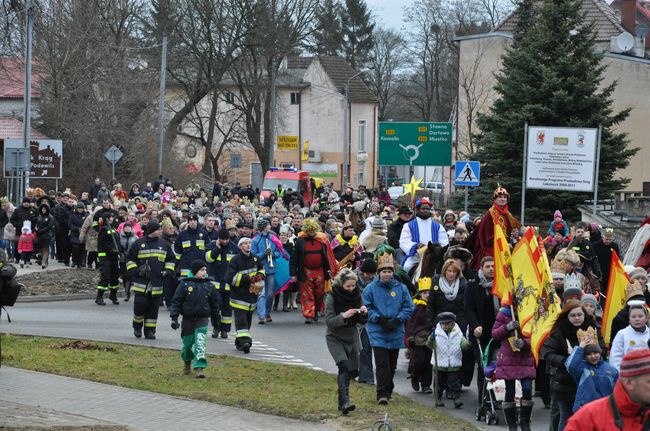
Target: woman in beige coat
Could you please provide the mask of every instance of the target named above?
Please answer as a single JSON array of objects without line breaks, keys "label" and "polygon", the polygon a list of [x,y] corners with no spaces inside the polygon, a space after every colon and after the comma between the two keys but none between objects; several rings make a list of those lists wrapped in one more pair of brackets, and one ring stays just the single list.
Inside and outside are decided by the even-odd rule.
[{"label": "woman in beige coat", "polygon": [[97,207],[91,214],[87,216],[80,230],[79,238],[83,243],[85,240],[86,251],[88,252],[87,259],[87,268],[92,270],[92,264],[95,263],[95,268],[97,267],[98,257],[97,259],[98,250],[98,246],[97,242],[98,238],[98,234],[96,230],[92,228],[93,218],[94,214],[102,207]]}]

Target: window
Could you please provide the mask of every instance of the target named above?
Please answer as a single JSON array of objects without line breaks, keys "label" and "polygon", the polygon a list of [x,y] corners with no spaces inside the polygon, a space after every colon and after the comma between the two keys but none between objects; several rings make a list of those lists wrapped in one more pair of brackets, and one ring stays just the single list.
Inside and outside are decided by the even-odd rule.
[{"label": "window", "polygon": [[301,97],[300,99],[301,94],[298,92],[293,92],[291,93],[290,94],[290,100],[292,105],[296,105],[300,104]]},{"label": "window", "polygon": [[227,90],[224,94],[224,98],[227,104],[232,104],[234,103],[234,95],[232,92],[228,91]]},{"label": "window", "polygon": [[365,152],[366,150],[366,120],[359,120],[358,127],[358,152]]}]

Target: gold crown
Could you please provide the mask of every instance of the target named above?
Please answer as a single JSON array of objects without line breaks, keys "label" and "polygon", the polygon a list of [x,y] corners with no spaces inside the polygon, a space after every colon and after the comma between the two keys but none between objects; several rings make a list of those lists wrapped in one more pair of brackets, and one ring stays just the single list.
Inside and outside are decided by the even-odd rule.
[{"label": "gold crown", "polygon": [[418,284],[418,291],[426,291],[430,290],[432,283],[432,279],[429,277],[423,277],[419,279]]},{"label": "gold crown", "polygon": [[499,185],[501,184],[497,184],[497,188],[495,190],[493,194],[493,199],[495,199],[500,195],[504,195],[508,197],[509,199],[510,195],[509,192],[504,188]]},{"label": "gold crown", "polygon": [[603,234],[604,237],[609,238],[613,238],[614,236],[614,229],[612,228],[605,228]]},{"label": "gold crown", "polygon": [[597,342],[597,334],[595,328],[590,326],[586,330],[578,329],[577,333],[577,337],[580,344],[584,339],[590,340],[591,341],[587,344],[596,344]]},{"label": "gold crown", "polygon": [[377,268],[379,272],[383,269],[389,268],[390,269],[394,269],[394,260],[392,254],[389,253],[385,253],[377,257]]},{"label": "gold crown", "polygon": [[625,291],[625,299],[626,303],[630,298],[637,296],[644,296],[643,291],[643,289],[638,280],[627,285]]}]

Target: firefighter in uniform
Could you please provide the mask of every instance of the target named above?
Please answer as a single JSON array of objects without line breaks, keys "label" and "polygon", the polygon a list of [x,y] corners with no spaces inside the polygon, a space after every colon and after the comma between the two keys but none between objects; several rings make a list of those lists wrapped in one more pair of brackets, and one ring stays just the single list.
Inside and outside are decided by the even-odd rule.
[{"label": "firefighter in uniform", "polygon": [[131,277],[134,296],[133,328],[135,337],[140,338],[144,329],[144,335],[146,339],[155,339],[155,335],[158,313],[163,292],[163,279],[171,275],[175,268],[175,256],[169,243],[161,237],[162,229],[156,220],[152,220],[146,225],[144,230],[145,236],[137,240],[130,249],[127,258],[127,274]]},{"label": "firefighter in uniform", "polygon": [[241,252],[233,257],[230,261],[226,275],[226,279],[230,281],[230,305],[233,310],[236,333],[235,346],[238,350],[249,353],[252,343],[250,329],[253,314],[255,310],[259,293],[264,289],[264,280],[265,274],[262,262],[251,253],[251,238],[244,237],[239,240],[238,245]]},{"label": "firefighter in uniform", "polygon": [[216,338],[220,335],[224,339],[228,338],[228,333],[231,329],[232,319],[232,309],[229,304],[230,300],[230,284],[226,276],[228,265],[232,258],[239,253],[239,249],[230,239],[230,234],[225,228],[219,231],[217,240],[210,243],[207,248],[206,257],[209,277],[217,283],[222,305],[219,327],[213,328],[212,338]]},{"label": "firefighter in uniform", "polygon": [[94,217],[95,222],[93,226],[98,233],[97,245],[98,249],[98,255],[99,281],[97,287],[97,296],[95,301],[97,305],[105,305],[103,298],[104,292],[109,290],[109,298],[114,305],[118,305],[117,294],[117,290],[119,287],[119,262],[121,251],[119,244],[119,235],[113,225],[114,219],[112,212],[99,210]]},{"label": "firefighter in uniform", "polygon": [[191,263],[196,260],[203,260],[205,257],[205,251],[207,239],[205,232],[198,227],[199,216],[196,212],[189,214],[187,228],[179,233],[174,243],[173,249],[176,256],[176,265],[180,272],[180,277],[185,277],[189,274]]}]

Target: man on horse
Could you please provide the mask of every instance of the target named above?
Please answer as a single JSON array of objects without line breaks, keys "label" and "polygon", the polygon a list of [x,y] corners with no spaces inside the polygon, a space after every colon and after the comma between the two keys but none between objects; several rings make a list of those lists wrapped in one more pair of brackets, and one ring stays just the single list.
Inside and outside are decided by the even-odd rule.
[{"label": "man on horse", "polygon": [[426,196],[416,201],[416,217],[412,220],[404,225],[401,233],[399,242],[400,248],[406,255],[402,263],[403,268],[407,273],[420,262],[420,256],[416,251],[430,243],[439,243],[442,247],[447,246],[449,242],[447,234],[443,226],[431,219],[432,203]]}]

